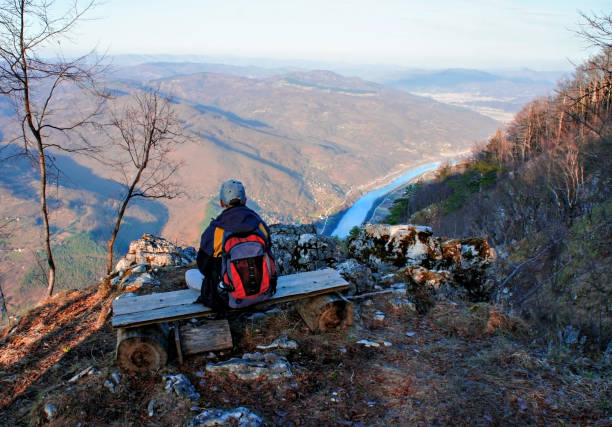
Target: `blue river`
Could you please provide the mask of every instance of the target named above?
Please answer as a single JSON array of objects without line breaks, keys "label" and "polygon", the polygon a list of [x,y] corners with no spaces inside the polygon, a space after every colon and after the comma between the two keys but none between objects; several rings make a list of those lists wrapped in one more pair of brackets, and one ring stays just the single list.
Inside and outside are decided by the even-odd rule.
[{"label": "blue river", "polygon": [[381,197],[398,187],[405,184],[416,177],[426,172],[440,167],[440,161],[413,169],[395,179],[390,183],[385,186],[372,191],[366,194],[356,201],[354,205],[347,210],[334,230],[331,235],[341,238],[345,238],[353,227],[361,225],[366,220],[366,216],[373,206],[374,203]]}]

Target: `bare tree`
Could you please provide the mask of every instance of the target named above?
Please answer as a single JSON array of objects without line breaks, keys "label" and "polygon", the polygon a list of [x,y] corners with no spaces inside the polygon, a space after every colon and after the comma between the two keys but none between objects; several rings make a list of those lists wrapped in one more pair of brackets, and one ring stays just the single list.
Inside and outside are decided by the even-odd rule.
[{"label": "bare tree", "polygon": [[154,199],[171,199],[180,195],[180,188],[172,179],[180,164],[172,159],[170,154],[175,148],[176,144],[184,142],[183,129],[175,114],[170,100],[160,94],[159,90],[151,89],[138,94],[119,112],[113,114],[111,128],[114,133],[112,144],[121,155],[111,166],[120,172],[125,191],[121,196],[115,224],[107,246],[107,273],[111,274],[113,267],[113,255],[114,245],[125,213],[129,203],[135,198]]},{"label": "bare tree", "polygon": [[607,14],[588,16],[581,12],[582,23],[577,35],[584,40],[589,47],[598,48],[599,52],[583,64],[577,67],[572,84],[568,85],[562,89],[563,94],[569,101],[566,111],[567,115],[581,126],[581,136],[585,136],[585,130],[599,137],[605,137],[610,131],[612,124],[612,14]]},{"label": "bare tree", "polygon": [[[62,5],[60,11],[53,0],[0,0],[0,94],[7,96],[14,102],[20,127],[20,135],[16,140],[22,140],[24,151],[37,165],[40,175],[40,207],[48,271],[46,296],[52,296],[56,275],[56,268],[52,252],[47,199],[48,170],[52,159],[52,150],[81,151],[87,148],[80,144],[85,140],[78,129],[90,123],[97,112],[94,108],[81,114],[60,116],[55,109],[60,92],[74,85],[81,87],[92,86],[95,66],[86,65],[85,57],[69,61],[62,58],[47,60],[41,56],[47,49],[56,48],[62,40],[66,39],[84,14],[93,7],[94,0],[88,0],[81,6],[79,0],[72,0],[68,6]],[[80,142],[76,145],[68,144],[76,133]]]},{"label": "bare tree", "polygon": [[612,13],[607,15],[603,13],[600,15],[594,14],[593,16],[589,16],[583,12],[579,12],[583,21],[580,25],[581,29],[577,32],[578,36],[585,40],[592,47],[596,47],[603,50],[612,48]]}]

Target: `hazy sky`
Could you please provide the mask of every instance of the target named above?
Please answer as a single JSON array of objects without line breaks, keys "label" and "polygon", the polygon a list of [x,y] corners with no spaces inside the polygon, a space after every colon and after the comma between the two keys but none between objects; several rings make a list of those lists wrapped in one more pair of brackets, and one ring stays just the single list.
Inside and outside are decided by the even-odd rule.
[{"label": "hazy sky", "polygon": [[519,0],[448,0],[216,0],[106,0],[86,16],[92,19],[79,25],[73,44],[63,43],[66,54],[81,52],[95,46],[110,53],[227,55],[345,62],[367,64],[381,63],[423,67],[458,67],[487,68],[527,66],[538,69],[572,68],[568,61],[580,62],[588,55],[583,44],[571,31],[578,29],[578,9],[588,14],[610,12],[610,0]]}]

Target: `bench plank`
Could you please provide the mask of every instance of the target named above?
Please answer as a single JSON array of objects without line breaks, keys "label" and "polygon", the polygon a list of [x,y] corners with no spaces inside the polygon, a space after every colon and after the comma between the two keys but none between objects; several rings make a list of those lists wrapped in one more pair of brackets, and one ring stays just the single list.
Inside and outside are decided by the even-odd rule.
[{"label": "bench plank", "polygon": [[[134,327],[154,323],[171,321],[207,315],[214,313],[211,309],[201,304],[193,303],[200,293],[191,289],[182,290],[120,299],[113,302],[113,316],[112,323],[113,327]],[[275,303],[298,299],[347,289],[349,285],[336,270],[330,268],[322,270],[294,274],[279,277],[276,294],[270,299],[261,304]]]},{"label": "bench plank", "polygon": [[[186,319],[214,313],[211,309],[200,304],[192,304],[177,305],[169,307],[165,307],[149,311],[129,313],[121,315],[113,316],[112,323],[113,327],[133,327],[162,322],[170,322],[176,320]],[[192,293],[194,291],[187,291]]]},{"label": "bench plank", "polygon": [[141,296],[121,298],[113,302],[113,315],[119,315],[126,314],[185,304],[194,302],[200,294],[200,292],[189,288],[183,290],[155,293]]},{"label": "bench plank", "polygon": [[[191,289],[159,293],[127,298],[121,298],[113,302],[113,311],[114,315],[120,315],[144,311],[148,311],[166,307],[193,303],[199,295],[199,292]],[[309,284],[313,284],[327,283],[332,284],[336,281],[344,281],[337,271],[331,268],[299,273],[279,277],[277,285],[277,292],[272,299],[275,300],[282,297],[298,293],[302,290],[295,287],[301,288]]]}]

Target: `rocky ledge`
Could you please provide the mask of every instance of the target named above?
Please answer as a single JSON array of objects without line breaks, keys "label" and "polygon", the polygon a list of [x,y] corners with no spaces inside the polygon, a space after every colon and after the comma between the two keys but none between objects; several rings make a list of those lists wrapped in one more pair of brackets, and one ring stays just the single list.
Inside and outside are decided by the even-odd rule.
[{"label": "rocky ledge", "polygon": [[[420,310],[426,309],[440,293],[473,301],[484,301],[490,298],[495,287],[492,271],[496,258],[495,252],[483,238],[449,239],[434,236],[430,228],[411,225],[394,226],[366,224],[361,227],[358,234],[349,241],[346,247],[342,242],[328,236],[318,235],[312,225],[279,225],[271,225],[271,238],[278,269],[281,275],[330,267],[336,268],[351,285],[348,294],[355,295],[379,290],[401,284],[416,298]],[[197,251],[192,247],[182,248],[162,238],[146,234],[142,238],[131,243],[128,252],[116,265],[113,284],[119,286],[156,284],[155,272],[160,267],[193,265]]]}]

